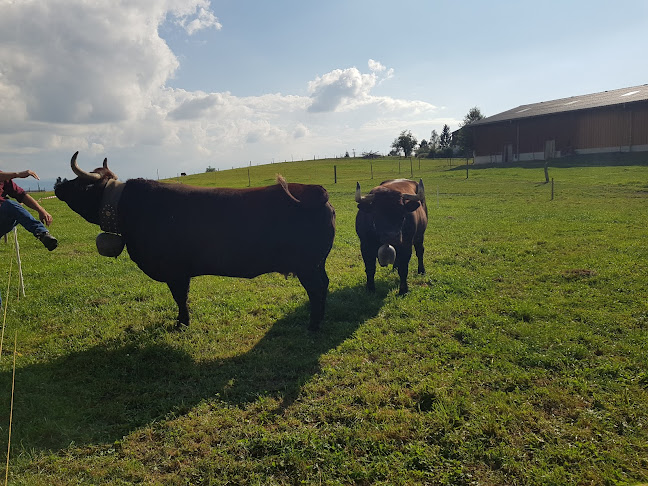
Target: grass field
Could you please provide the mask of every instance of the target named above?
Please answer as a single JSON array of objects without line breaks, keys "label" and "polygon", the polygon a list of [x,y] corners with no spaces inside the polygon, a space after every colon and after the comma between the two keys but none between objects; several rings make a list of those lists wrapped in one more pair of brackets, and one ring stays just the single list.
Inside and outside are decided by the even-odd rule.
[{"label": "grass field", "polygon": [[[553,200],[541,166],[478,169],[452,166],[449,161],[415,161],[392,159],[341,159],[269,165],[182,177],[181,184],[242,187],[253,186],[271,184],[279,172],[290,182],[314,182],[326,186],[337,214],[337,235],[326,266],[331,280],[326,318],[318,336],[307,333],[308,300],[297,280],[272,274],[249,280],[214,277],[194,278],[190,293],[191,326],[183,332],[171,332],[177,309],[166,286],[148,279],[123,253],[117,260],[98,256],[93,241],[99,230],[54,198],[41,202],[54,217],[53,231],[61,246],[51,254],[21,228],[19,234],[27,297],[19,299],[15,261],[7,294],[13,245],[0,243],[0,292],[8,304],[0,376],[0,449],[6,458],[15,335],[17,346],[9,481],[11,485],[126,484],[274,484],[621,485],[648,482],[648,228],[648,163],[585,166],[567,161],[548,170],[555,183]],[[385,178],[411,177],[425,181],[430,222],[426,236],[426,275],[418,276],[412,259],[409,294],[399,298],[397,274],[379,268],[376,295],[368,295],[354,224],[356,179],[365,192]]]}]

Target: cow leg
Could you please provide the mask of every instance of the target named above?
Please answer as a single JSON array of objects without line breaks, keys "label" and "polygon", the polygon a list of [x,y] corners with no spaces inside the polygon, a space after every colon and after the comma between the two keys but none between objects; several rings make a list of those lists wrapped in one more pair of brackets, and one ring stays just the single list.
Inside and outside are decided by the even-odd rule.
[{"label": "cow leg", "polygon": [[421,242],[414,242],[414,246],[416,253],[416,254],[418,261],[418,273],[421,274],[425,274],[425,269],[423,260],[424,250],[423,241],[419,241]]},{"label": "cow leg", "polygon": [[403,245],[397,252],[396,259],[398,272],[400,280],[399,294],[402,295],[408,293],[408,286],[407,282],[409,261],[410,261],[412,253],[412,248],[408,245]]},{"label": "cow leg", "polygon": [[372,242],[361,242],[361,252],[365,267],[367,281],[366,286],[367,291],[371,292],[375,292],[375,277],[377,253],[378,249],[377,245]]},{"label": "cow leg", "polygon": [[326,299],[328,291],[329,279],[325,270],[324,263],[323,263],[312,271],[305,272],[301,272],[297,275],[301,283],[308,295],[310,303],[310,316],[309,331],[318,331],[324,316]]},{"label": "cow leg", "polygon": [[167,284],[178,307],[177,328],[189,325],[189,314],[187,302],[190,284],[190,278],[182,278],[167,283]]}]

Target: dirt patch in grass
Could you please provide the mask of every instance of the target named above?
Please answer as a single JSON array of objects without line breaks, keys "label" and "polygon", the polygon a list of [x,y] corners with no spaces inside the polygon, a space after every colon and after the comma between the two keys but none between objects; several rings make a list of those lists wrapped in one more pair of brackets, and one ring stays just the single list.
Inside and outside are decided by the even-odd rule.
[{"label": "dirt patch in grass", "polygon": [[568,280],[575,280],[589,278],[593,277],[597,275],[596,271],[588,269],[570,269],[562,272],[563,277]]}]

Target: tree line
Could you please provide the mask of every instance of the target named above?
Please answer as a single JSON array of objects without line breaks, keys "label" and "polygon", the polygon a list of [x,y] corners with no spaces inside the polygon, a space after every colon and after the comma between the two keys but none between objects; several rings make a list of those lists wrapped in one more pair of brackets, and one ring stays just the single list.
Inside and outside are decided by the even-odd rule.
[{"label": "tree line", "polygon": [[472,157],[474,146],[472,132],[466,127],[474,122],[485,118],[478,107],[474,107],[469,110],[454,137],[448,125],[444,124],[441,134],[437,134],[436,130],[432,130],[429,140],[424,139],[419,143],[416,137],[408,130],[403,130],[400,134],[392,143],[389,155],[394,156],[403,155],[407,157],[414,155],[418,157],[426,157],[430,158],[459,156],[464,157]]}]

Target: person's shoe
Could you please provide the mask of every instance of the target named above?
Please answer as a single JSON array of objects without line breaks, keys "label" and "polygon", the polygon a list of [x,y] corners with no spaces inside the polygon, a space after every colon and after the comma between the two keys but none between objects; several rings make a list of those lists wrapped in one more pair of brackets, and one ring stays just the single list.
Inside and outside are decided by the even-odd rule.
[{"label": "person's shoe", "polygon": [[37,235],[36,236],[43,244],[49,251],[51,251],[58,247],[58,242],[56,238],[52,236],[49,232],[45,232]]}]

